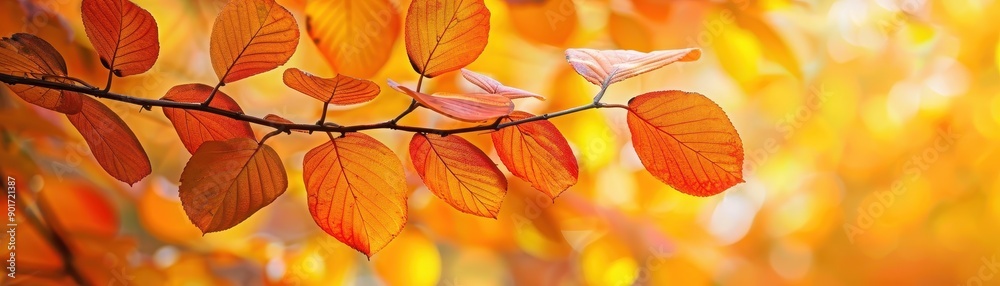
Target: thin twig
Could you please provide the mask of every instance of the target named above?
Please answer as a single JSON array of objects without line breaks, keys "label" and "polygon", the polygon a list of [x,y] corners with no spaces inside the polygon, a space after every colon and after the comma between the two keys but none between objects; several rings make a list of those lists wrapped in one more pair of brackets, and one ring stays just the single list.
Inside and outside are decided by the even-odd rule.
[{"label": "thin twig", "polygon": [[627,106],[606,104],[597,102],[564,110],[500,124],[493,124],[453,129],[442,129],[423,127],[399,125],[391,120],[379,123],[345,126],[327,123],[322,125],[310,124],[281,123],[269,121],[262,118],[216,108],[200,103],[190,103],[151,99],[135,97],[71,84],[49,81],[6,74],[0,74],[0,82],[14,85],[23,84],[66,91],[71,91],[111,100],[147,107],[175,108],[188,110],[201,111],[255,124],[274,128],[283,132],[299,130],[310,132],[324,132],[347,133],[369,130],[386,129],[418,133],[424,133],[444,135],[467,133],[481,131],[491,131],[525,123],[553,118],[591,109],[608,108],[623,108],[627,110]]}]

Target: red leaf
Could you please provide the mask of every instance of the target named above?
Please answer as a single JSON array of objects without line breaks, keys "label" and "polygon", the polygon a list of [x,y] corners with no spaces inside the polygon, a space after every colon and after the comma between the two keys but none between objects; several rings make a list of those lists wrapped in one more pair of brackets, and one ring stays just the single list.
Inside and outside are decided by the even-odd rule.
[{"label": "red leaf", "polygon": [[410,147],[410,156],[416,170],[430,191],[460,211],[471,214],[486,217],[496,218],[507,189],[507,182],[505,177],[493,162],[489,159],[485,153],[461,137],[454,135],[443,137],[436,135],[415,134],[411,140]]},{"label": "red leaf", "polygon": [[339,105],[347,105],[363,103],[373,100],[380,92],[378,85],[368,80],[358,79],[342,75],[338,75],[330,79],[318,77],[295,68],[285,70],[283,80],[286,85],[298,91],[324,102]]},{"label": "red leaf", "polygon": [[648,171],[665,183],[684,193],[697,196],[708,196],[717,194],[743,181],[742,170],[744,155],[741,139],[726,114],[719,106],[703,95],[679,91],[661,91],[644,94],[630,100],[627,121],[632,134],[632,142],[641,161]]},{"label": "red leaf", "polygon": [[530,92],[515,88],[504,86],[498,81],[494,79],[478,73],[476,73],[466,69],[462,69],[462,74],[464,78],[488,93],[502,95],[511,99],[516,99],[528,97],[532,97],[540,100],[544,100],[544,97]]},{"label": "red leaf", "polygon": [[373,76],[384,66],[391,56],[400,31],[400,15],[395,1],[381,0],[330,0],[326,1],[308,1],[305,10],[307,23],[306,28],[318,48],[336,72],[343,74],[365,78]]},{"label": "red leaf", "polygon": [[272,148],[266,145],[260,145],[252,139],[244,138],[235,138],[225,141],[207,141],[195,152],[183,170],[180,181],[179,193],[182,205],[190,220],[204,233],[226,230],[247,219],[257,211],[271,203],[286,190],[288,181],[281,160]]},{"label": "red leaf", "polygon": [[[51,78],[46,76],[67,76],[66,64],[62,56],[47,42],[31,34],[18,33],[10,37],[0,40],[0,73],[15,75],[58,82],[68,82],[57,78]],[[82,104],[82,96],[77,93],[26,85],[8,85],[13,92],[26,101],[44,108],[67,114],[73,114],[80,111]]]},{"label": "red leaf", "polygon": [[[567,141],[555,126],[547,120],[541,120],[504,128],[492,134],[493,143],[501,160],[514,175],[531,183],[533,187],[541,191],[553,199],[569,187],[576,184],[579,171],[577,161]],[[502,121],[510,122],[535,116],[524,112],[516,111]]]},{"label": "red leaf", "polygon": [[609,85],[641,74],[649,72],[678,61],[693,61],[699,59],[701,54],[700,49],[694,48],[686,49],[655,51],[648,53],[626,50],[604,50],[582,49],[566,49],[566,56],[568,61],[578,73],[592,83],[601,86],[606,79]]},{"label": "red leaf", "polygon": [[150,13],[127,0],[83,0],[82,5],[82,19],[86,33],[100,56],[109,69],[119,76],[125,76],[139,74],[149,70],[154,64],[158,56],[159,48],[157,24]]},{"label": "red leaf", "polygon": [[322,229],[342,242],[363,253],[369,257],[380,250],[399,234],[407,220],[407,187],[402,164],[399,159],[389,148],[370,136],[359,133],[349,133],[343,137],[334,139],[311,150],[304,157],[303,175],[308,196],[309,209],[315,221]]},{"label": "red leaf", "polygon": [[72,125],[81,133],[99,164],[113,177],[130,185],[134,184],[151,173],[151,167],[148,156],[132,131],[119,116],[99,101],[88,97],[81,97],[83,101],[80,112],[67,116]]},{"label": "red leaf", "polygon": [[294,53],[298,45],[300,34],[295,18],[288,10],[273,0],[232,0],[225,5],[214,23],[211,37],[210,50],[213,68],[222,83],[229,83],[274,69],[286,63]]},{"label": "red leaf", "polygon": [[426,77],[432,78],[444,73],[462,68],[476,60],[485,49],[488,41],[490,26],[490,12],[482,0],[414,0],[410,4],[407,14],[405,26],[405,40],[407,52],[411,65],[415,71]]},{"label": "red leaf", "polygon": [[[249,123],[219,115],[201,111],[173,108],[163,108],[164,114],[173,124],[178,136],[189,152],[193,154],[206,141],[222,141],[235,138],[245,138],[256,139]],[[213,88],[203,84],[188,84],[172,87],[162,99],[179,102],[196,103],[204,102],[212,92]],[[230,97],[221,91],[217,92],[209,106],[216,108],[239,113],[243,112],[237,103]]]},{"label": "red leaf", "polygon": [[[272,122],[283,124],[295,124],[295,123],[289,120],[274,114],[268,114],[262,119]],[[293,130],[293,132],[305,133],[309,133],[308,132],[304,130],[300,130],[296,129],[297,130]]]},{"label": "red leaf", "polygon": [[459,120],[469,122],[480,122],[498,118],[510,114],[514,108],[513,102],[505,96],[493,94],[472,94],[438,93],[432,95],[416,92],[389,79],[389,85],[394,89],[410,96],[422,105],[443,115]]}]

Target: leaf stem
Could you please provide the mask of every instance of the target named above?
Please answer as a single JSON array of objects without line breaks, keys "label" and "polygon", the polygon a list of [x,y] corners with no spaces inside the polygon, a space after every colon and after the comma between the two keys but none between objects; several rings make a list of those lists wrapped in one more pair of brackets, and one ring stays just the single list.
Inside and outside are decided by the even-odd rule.
[{"label": "leaf stem", "polygon": [[[417,102],[414,98],[409,106],[409,107],[400,114],[395,118],[389,121],[394,125],[400,120],[404,117],[412,112],[421,105]],[[422,87],[422,83],[425,77],[423,74],[421,74],[416,87],[416,92],[420,92]]]},{"label": "leaf stem", "polygon": [[493,122],[492,124],[452,129],[442,129],[414,126],[399,125],[392,120],[379,123],[345,126],[329,123],[325,123],[321,125],[313,124],[278,123],[261,118],[209,106],[204,103],[190,103],[134,97],[68,83],[49,81],[0,73],[0,81],[9,84],[21,84],[81,93],[96,97],[147,107],[173,108],[206,112],[254,124],[275,128],[274,135],[269,134],[262,138],[261,142],[279,133],[293,131],[346,133],[382,129],[396,130],[408,132],[447,135],[485,131],[493,131],[508,127],[540,120],[550,119],[591,109],[612,108],[628,109],[626,105],[616,104],[608,104],[596,102],[564,110],[523,119],[504,123]]},{"label": "leaf stem", "polygon": [[106,87],[103,90],[106,92],[110,91],[110,89],[112,85],[114,70],[109,69],[109,70]]},{"label": "leaf stem", "polygon": [[221,87],[225,85],[225,81],[220,80],[220,82],[215,86],[213,90],[207,98],[203,103],[200,104],[203,106],[209,106],[209,105],[214,98],[214,97]]}]

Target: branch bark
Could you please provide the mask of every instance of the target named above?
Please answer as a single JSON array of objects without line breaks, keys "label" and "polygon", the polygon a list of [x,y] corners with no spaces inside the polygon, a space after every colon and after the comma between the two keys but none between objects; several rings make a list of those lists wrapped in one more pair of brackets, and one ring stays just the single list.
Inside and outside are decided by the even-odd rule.
[{"label": "branch bark", "polygon": [[[525,123],[553,118],[591,109],[610,108],[617,108],[628,109],[626,105],[614,104],[607,104],[596,101],[590,104],[564,110],[500,124],[499,120],[492,124],[453,129],[442,129],[414,126],[397,125],[396,120],[391,120],[379,123],[347,126],[324,124],[286,124],[269,121],[262,118],[211,107],[202,103],[187,103],[134,97],[103,90],[89,85],[85,86],[12,75],[0,73],[0,81],[12,85],[22,84],[59,90],[76,92],[92,96],[141,106],[148,110],[154,107],[174,108],[207,112],[255,124],[274,128],[279,131],[288,133],[295,130],[311,132],[346,133],[380,129],[388,129],[408,132],[437,134],[442,136],[465,133],[496,130]],[[599,95],[603,94],[607,88],[602,88]]]}]

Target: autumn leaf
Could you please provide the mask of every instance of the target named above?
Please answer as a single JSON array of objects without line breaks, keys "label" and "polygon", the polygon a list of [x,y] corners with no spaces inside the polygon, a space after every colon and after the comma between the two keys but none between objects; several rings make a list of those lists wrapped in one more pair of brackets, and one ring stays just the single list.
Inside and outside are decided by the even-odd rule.
[{"label": "autumn leaf", "polygon": [[643,94],[630,100],[627,120],[632,136],[633,145],[641,161],[648,171],[661,181],[684,193],[696,196],[708,196],[717,194],[743,181],[742,171],[744,156],[742,142],[737,132],[723,110],[708,98],[700,94],[680,91],[660,91]]},{"label": "autumn leaf", "polygon": [[342,242],[363,253],[369,257],[383,248],[401,232],[407,220],[407,186],[401,161],[389,148],[370,136],[359,133],[350,133],[339,138],[335,138],[309,151],[303,159],[303,175],[308,196],[309,209],[315,221],[322,229]]},{"label": "autumn leaf", "polygon": [[678,61],[693,61],[699,59],[701,54],[700,49],[694,48],[686,49],[655,51],[648,53],[626,50],[604,50],[582,49],[566,49],[566,58],[576,71],[590,82],[596,85],[602,86],[606,80],[609,85],[635,76],[655,70]]},{"label": "autumn leaf", "polygon": [[498,118],[510,114],[513,110],[514,106],[512,101],[505,96],[485,93],[479,94],[437,93],[431,95],[421,93],[400,85],[389,79],[389,86],[400,92],[408,95],[422,105],[441,114],[457,120],[469,122],[480,122]]},{"label": "autumn leaf", "polygon": [[540,100],[544,100],[544,97],[527,91],[502,85],[499,81],[489,77],[466,69],[462,69],[462,74],[465,79],[489,93],[502,95],[511,99],[517,99],[521,98],[532,97]]},{"label": "autumn leaf", "polygon": [[286,63],[295,51],[299,40],[299,32],[297,24],[292,14],[273,0],[234,0],[228,2],[223,8],[215,22],[211,36],[210,49],[213,67],[221,82],[229,83],[274,69]]},{"label": "autumn leaf", "polygon": [[[220,115],[206,112],[187,109],[173,108],[163,108],[163,113],[172,123],[180,139],[188,151],[193,154],[206,141],[222,141],[235,138],[243,138],[256,139],[249,123]],[[188,84],[172,87],[162,99],[178,102],[201,103],[205,101],[213,91],[212,87],[202,84]],[[214,98],[208,106],[237,113],[243,112],[239,105],[230,97],[221,91],[216,91]]]},{"label": "autumn leaf", "polygon": [[496,218],[503,199],[507,191],[507,182],[505,177],[485,153],[464,139],[456,135],[442,137],[438,135],[422,134],[415,134],[411,140],[410,147],[410,156],[416,170],[429,190],[458,210],[467,213],[485,217]]},{"label": "autumn leaf", "polygon": [[[555,126],[547,120],[542,120],[520,124],[504,128],[492,133],[492,141],[501,160],[514,175],[531,183],[533,187],[544,193],[551,198],[555,198],[566,189],[576,184],[579,171],[576,159],[567,141]],[[508,122],[534,117],[534,115],[520,111],[516,111],[501,121]]]},{"label": "autumn leaf", "polygon": [[366,79],[376,74],[387,63],[400,32],[400,15],[394,4],[387,0],[331,0],[329,1],[308,1],[305,11],[306,15],[306,28],[310,36],[336,72]]},{"label": "autumn leaf", "polygon": [[296,68],[292,68],[285,71],[283,77],[284,83],[291,88],[324,102],[339,105],[347,105],[363,103],[373,100],[380,92],[379,86],[373,82],[342,75],[338,75],[333,78],[322,78],[302,71]]},{"label": "autumn leaf", "polygon": [[[48,42],[30,34],[19,33],[13,35],[9,38],[5,37],[0,41],[0,73],[15,75],[58,82],[67,82],[56,78],[52,78],[48,76],[67,76],[67,70],[66,63],[61,55]],[[27,85],[7,85],[13,92],[26,101],[44,108],[63,113],[72,114],[79,112],[82,105],[82,96],[77,93]]]},{"label": "autumn leaf", "polygon": [[792,50],[777,32],[767,23],[757,15],[752,13],[736,13],[736,20],[737,24],[755,35],[759,40],[765,51],[769,51],[763,55],[782,66],[798,79],[802,79],[802,71],[799,62],[796,58]]},{"label": "autumn leaf", "polygon": [[482,0],[415,0],[410,3],[405,26],[405,42],[410,62],[416,72],[424,76],[431,78],[447,72],[457,70],[475,61],[484,50],[487,44],[490,27],[490,12],[485,5]]},{"label": "autumn leaf", "polygon": [[80,112],[67,116],[71,124],[81,133],[99,164],[113,177],[130,185],[134,184],[151,173],[151,167],[148,156],[133,132],[119,116],[102,103],[89,97],[80,97],[83,101]]},{"label": "autumn leaf", "polygon": [[180,180],[179,193],[182,205],[190,220],[204,233],[226,230],[247,219],[257,211],[271,203],[286,190],[288,182],[283,164],[274,150],[266,145],[260,145],[251,138],[236,138],[223,141],[207,141],[193,155],[183,170]]},{"label": "autumn leaf", "polygon": [[[282,124],[295,124],[295,123],[289,120],[277,115],[273,114],[267,114],[267,115],[263,117],[263,119],[272,122]],[[304,133],[308,133],[308,131],[297,129],[291,131],[295,132]]]},{"label": "autumn leaf", "polygon": [[122,77],[146,72],[153,66],[157,59],[159,52],[159,45],[157,25],[151,14],[128,0],[83,0],[82,5],[82,19],[86,33],[100,56],[103,64],[117,75]]}]

